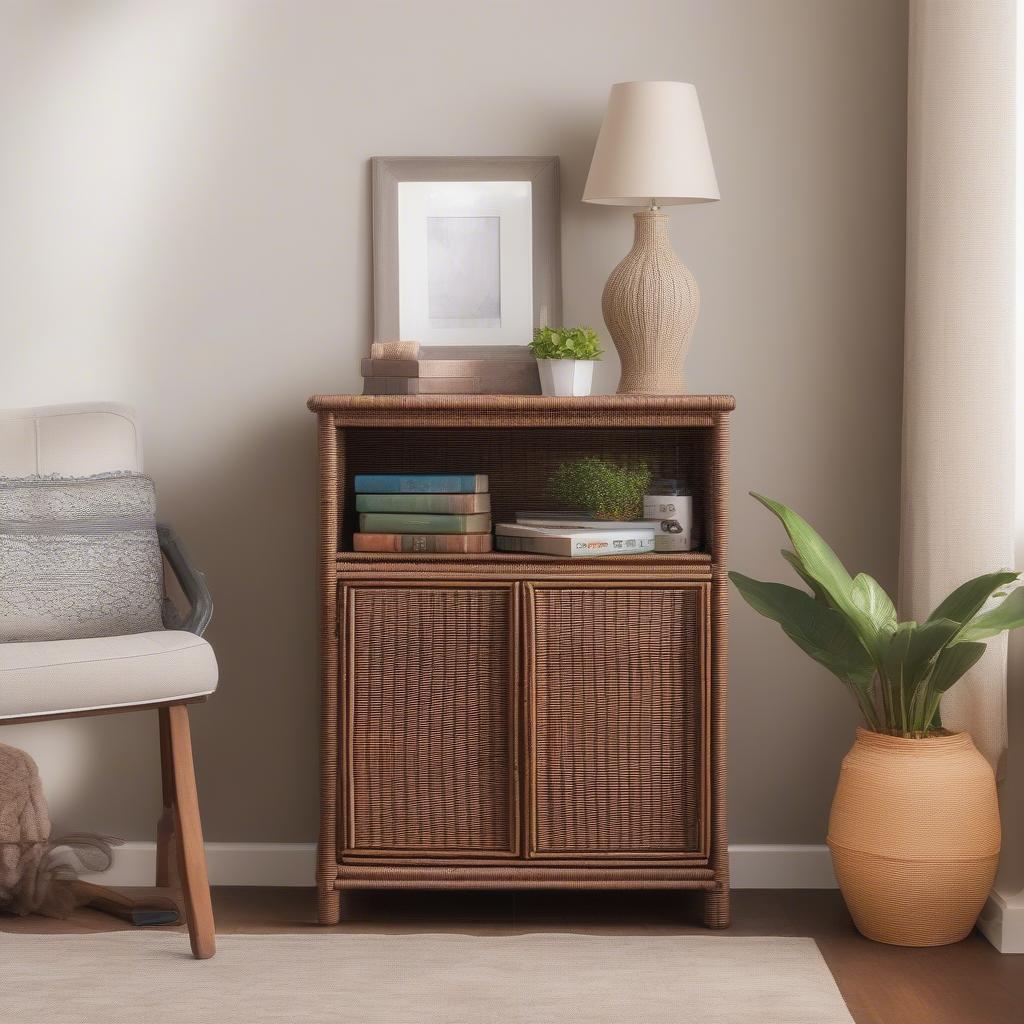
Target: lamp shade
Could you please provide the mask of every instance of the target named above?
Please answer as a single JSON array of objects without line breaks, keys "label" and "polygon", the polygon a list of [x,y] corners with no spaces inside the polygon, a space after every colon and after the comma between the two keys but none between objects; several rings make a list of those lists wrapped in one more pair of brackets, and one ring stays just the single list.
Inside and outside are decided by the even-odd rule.
[{"label": "lamp shade", "polygon": [[613,85],[595,149],[583,196],[585,202],[625,206],[668,205],[719,200],[719,192],[696,89],[692,84],[668,81],[620,83]]}]

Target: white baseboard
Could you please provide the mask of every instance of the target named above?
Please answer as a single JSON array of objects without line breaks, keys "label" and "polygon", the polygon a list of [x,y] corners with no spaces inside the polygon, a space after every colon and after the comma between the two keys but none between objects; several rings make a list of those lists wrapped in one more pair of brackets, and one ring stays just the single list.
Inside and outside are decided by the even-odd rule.
[{"label": "white baseboard", "polygon": [[730,856],[730,885],[738,889],[833,889],[838,887],[833,871],[829,849],[824,845],[760,845],[734,844],[729,846]]},{"label": "white baseboard", "polygon": [[1024,896],[1019,893],[1009,899],[1003,894],[994,890],[987,901],[978,920],[978,928],[996,949],[1005,954],[1024,954]]},{"label": "white baseboard", "polygon": [[[226,886],[265,886],[302,887],[315,885],[315,844],[253,843],[224,843],[212,842],[206,844],[207,866],[211,884]],[[147,886],[153,884],[156,860],[156,846],[154,842],[127,842],[114,849],[113,864],[109,871],[83,877],[102,884],[117,886]]]},{"label": "white baseboard", "polygon": [[[315,876],[315,844],[235,843],[213,843],[206,844],[208,868],[211,884],[229,886],[277,886],[300,887],[313,885]],[[789,889],[836,888],[827,847],[811,845],[735,845],[730,847],[731,883],[734,888]],[[155,842],[129,842],[115,849],[113,866],[109,871],[89,878],[109,885],[134,886],[152,885],[155,869]]]}]

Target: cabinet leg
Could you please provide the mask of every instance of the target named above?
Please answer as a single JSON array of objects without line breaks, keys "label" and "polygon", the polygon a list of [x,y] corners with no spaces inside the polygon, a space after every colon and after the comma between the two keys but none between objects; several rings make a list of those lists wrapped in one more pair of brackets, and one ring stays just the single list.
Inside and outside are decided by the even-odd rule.
[{"label": "cabinet leg", "polygon": [[340,920],[340,892],[332,887],[328,888],[321,886],[318,892],[318,920],[321,925],[337,925]]},{"label": "cabinet leg", "polygon": [[704,909],[703,916],[705,926],[712,929],[723,929],[729,927],[731,921],[730,912],[730,892],[727,885],[719,883],[713,889],[705,891],[703,898],[704,902]]}]

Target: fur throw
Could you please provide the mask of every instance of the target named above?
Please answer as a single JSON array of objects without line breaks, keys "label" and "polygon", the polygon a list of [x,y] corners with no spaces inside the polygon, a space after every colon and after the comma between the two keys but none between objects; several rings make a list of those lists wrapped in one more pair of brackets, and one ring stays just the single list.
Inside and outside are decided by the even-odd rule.
[{"label": "fur throw", "polygon": [[22,915],[35,912],[57,917],[67,916],[75,907],[75,899],[71,883],[82,870],[104,870],[110,866],[112,840],[98,836],[69,836],[55,843],[50,842],[50,819],[36,764],[26,752],[0,743],[0,910]]}]

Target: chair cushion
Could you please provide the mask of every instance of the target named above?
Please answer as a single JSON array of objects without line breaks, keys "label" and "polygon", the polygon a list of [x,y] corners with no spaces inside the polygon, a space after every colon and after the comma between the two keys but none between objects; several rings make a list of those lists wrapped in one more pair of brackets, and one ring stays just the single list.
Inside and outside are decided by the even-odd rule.
[{"label": "chair cushion", "polygon": [[45,641],[114,636],[154,630],[162,627],[162,564],[155,519],[155,495],[152,481],[140,474],[113,473],[81,478],[42,476],[0,479],[0,642]]},{"label": "chair cushion", "polygon": [[57,641],[15,642],[0,644],[0,719],[147,704],[206,695],[216,690],[218,671],[212,647],[200,637],[184,631],[161,630],[130,635]]}]

